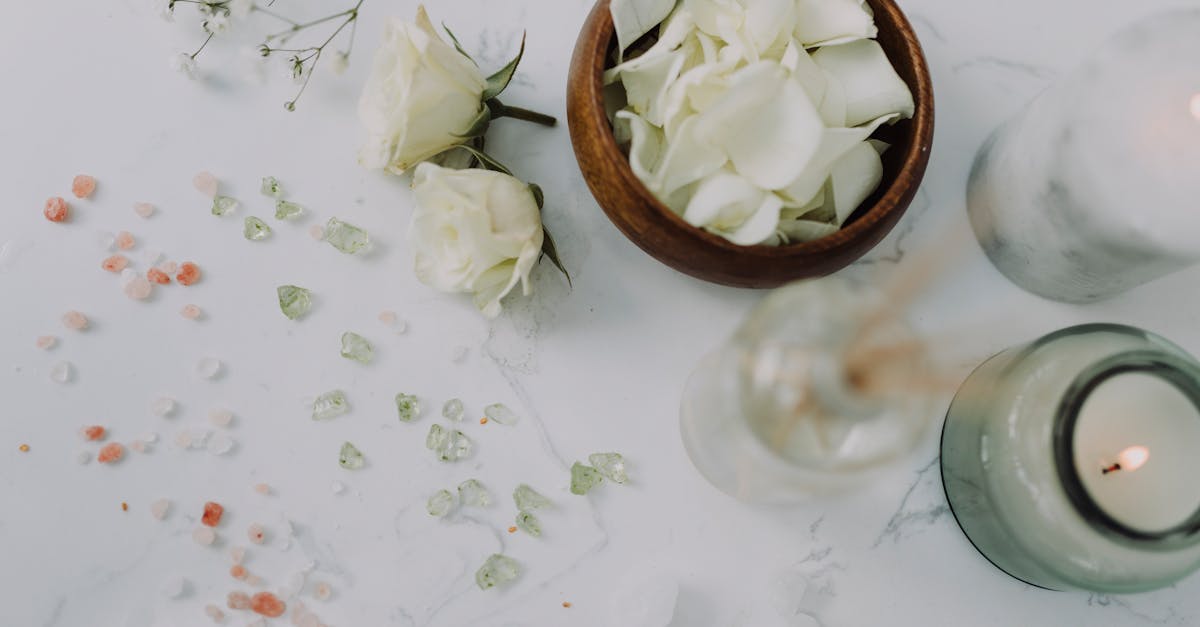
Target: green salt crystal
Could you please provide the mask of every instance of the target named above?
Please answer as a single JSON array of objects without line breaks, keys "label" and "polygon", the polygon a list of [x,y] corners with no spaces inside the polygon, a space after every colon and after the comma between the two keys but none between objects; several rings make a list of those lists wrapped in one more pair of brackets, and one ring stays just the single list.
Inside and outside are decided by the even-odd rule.
[{"label": "green salt crystal", "polygon": [[262,220],[254,216],[248,216],[244,222],[244,236],[247,240],[254,241],[260,241],[265,239],[270,236],[272,232],[270,227]]},{"label": "green salt crystal", "polygon": [[431,426],[426,439],[426,447],[431,450],[438,451],[444,449],[448,436],[448,432],[439,424],[436,423]]},{"label": "green salt crystal", "polygon": [[237,209],[239,205],[238,201],[232,197],[217,195],[214,199],[211,211],[213,215],[219,216],[223,216]]},{"label": "green salt crystal", "polygon": [[347,400],[343,391],[339,390],[334,390],[318,396],[313,405],[313,411],[312,416],[313,420],[328,420],[344,414],[349,410]]},{"label": "green salt crystal", "polygon": [[463,418],[464,409],[463,402],[459,399],[455,398],[448,401],[443,405],[442,412],[443,417],[455,421],[459,421]]},{"label": "green salt crystal", "polygon": [[520,566],[515,560],[500,554],[492,554],[484,563],[475,574],[475,580],[481,590],[486,590],[496,586],[505,584],[517,578],[520,573]]},{"label": "green salt crystal", "polygon": [[523,531],[534,537],[539,537],[541,534],[541,527],[539,521],[534,514],[523,511],[518,513],[515,522],[516,526]]},{"label": "green salt crystal", "polygon": [[447,490],[442,489],[430,497],[427,503],[427,510],[430,515],[437,517],[445,516],[453,506],[454,502],[454,497],[452,493]]},{"label": "green salt crystal", "polygon": [[339,454],[339,464],[342,468],[350,470],[357,470],[362,468],[365,463],[365,458],[361,451],[350,442],[345,442],[342,447]]},{"label": "green salt crystal", "polygon": [[552,505],[551,501],[536,491],[526,484],[521,484],[513,491],[513,498],[518,510],[523,512],[548,507]]},{"label": "green salt crystal", "polygon": [[399,418],[402,422],[411,422],[419,416],[420,412],[420,403],[418,397],[408,394],[400,393],[395,396],[395,403],[397,407]]},{"label": "green salt crystal", "polygon": [[275,177],[269,176],[262,179],[261,192],[264,195],[275,198],[280,198],[283,194],[283,190],[282,186]]},{"label": "green salt crystal", "polygon": [[373,358],[373,348],[367,340],[358,334],[351,332],[347,332],[342,335],[341,340],[342,345],[341,352],[341,356],[365,364],[369,364]]},{"label": "green salt crystal", "polygon": [[332,217],[327,223],[324,232],[325,240],[340,251],[347,254],[356,254],[369,246],[370,242],[368,234],[360,228]]},{"label": "green salt crystal", "polygon": [[304,210],[302,206],[292,202],[284,200],[277,200],[275,206],[275,212],[274,217],[279,220],[284,220],[293,218],[301,214]]},{"label": "green salt crystal", "polygon": [[623,484],[628,481],[628,477],[624,460],[621,454],[615,453],[596,453],[589,456],[589,463],[604,477],[618,484]]},{"label": "green salt crystal", "polygon": [[580,495],[585,495],[593,488],[603,482],[603,477],[595,468],[575,462],[571,468],[571,479],[570,490],[573,494]]},{"label": "green salt crystal", "polygon": [[520,418],[505,405],[501,403],[495,403],[484,408],[484,414],[489,420],[506,425],[511,425],[516,423]]},{"label": "green salt crystal", "polygon": [[472,506],[485,507],[491,504],[491,498],[490,494],[487,490],[480,482],[475,479],[468,479],[459,484],[457,488],[460,503],[465,506]]},{"label": "green salt crystal", "polygon": [[288,319],[295,320],[307,314],[311,307],[311,292],[304,288],[292,285],[285,285],[277,287],[277,292],[281,311]]}]

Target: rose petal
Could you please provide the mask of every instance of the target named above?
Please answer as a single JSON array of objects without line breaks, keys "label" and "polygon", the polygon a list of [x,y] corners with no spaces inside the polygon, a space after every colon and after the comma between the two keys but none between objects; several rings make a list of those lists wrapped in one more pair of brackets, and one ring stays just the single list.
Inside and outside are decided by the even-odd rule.
[{"label": "rose petal", "polygon": [[779,189],[785,187],[805,169],[818,148],[824,126],[819,115],[809,100],[799,82],[788,76],[786,71],[776,62],[764,61],[738,70],[731,80],[729,90],[698,116],[697,136],[726,153],[738,173],[763,189]]},{"label": "rose petal", "polygon": [[731,242],[741,245],[753,245],[761,243],[776,232],[779,222],[780,211],[783,201],[773,194],[767,194],[764,198],[762,203],[753,215],[737,230],[726,236]]},{"label": "rose petal", "polygon": [[661,197],[668,197],[684,186],[699,180],[721,168],[728,160],[724,152],[700,138],[695,130],[700,116],[691,116],[681,123],[677,134],[667,146],[658,168],[654,173],[654,183],[649,187]]},{"label": "rose petal", "polygon": [[831,75],[834,81],[843,88],[846,99],[846,126],[855,126],[891,113],[898,113],[904,118],[911,118],[915,108],[912,93],[897,73],[879,44],[872,40],[862,40],[842,45],[824,47],[813,54],[813,60]]},{"label": "rose petal", "polygon": [[834,166],[830,175],[833,202],[837,225],[842,225],[864,200],[876,190],[882,180],[883,170],[880,154],[870,142],[861,142],[840,158]]},{"label": "rose petal", "polygon": [[685,220],[694,226],[702,227],[740,245],[754,245],[762,242],[775,232],[782,203],[778,197],[760,189],[739,175],[729,172],[722,172],[708,178],[698,186],[683,215]]},{"label": "rose petal", "polygon": [[788,207],[794,207],[807,204],[815,195],[819,194],[823,185],[830,175],[835,163],[847,153],[869,137],[879,126],[896,118],[896,113],[876,119],[866,125],[850,128],[832,128],[824,130],[816,153],[805,170],[785,188],[779,192]]},{"label": "rose petal", "polygon": [[671,13],[676,4],[676,0],[612,0],[610,7],[614,27],[618,41],[619,55],[623,53],[630,45],[657,26]]},{"label": "rose petal", "polygon": [[846,43],[860,39],[875,37],[878,32],[872,17],[864,8],[860,0],[798,0],[795,33],[796,38],[807,47]]},{"label": "rose petal", "polygon": [[785,238],[785,243],[796,243],[813,241],[835,233],[840,229],[836,225],[808,220],[796,220],[780,221],[779,231]]},{"label": "rose petal", "polygon": [[630,142],[629,159],[631,167],[636,176],[646,184],[651,185],[654,178],[653,174],[663,155],[664,139],[661,131],[631,111],[622,111],[617,114],[617,119],[629,128],[631,138]]}]

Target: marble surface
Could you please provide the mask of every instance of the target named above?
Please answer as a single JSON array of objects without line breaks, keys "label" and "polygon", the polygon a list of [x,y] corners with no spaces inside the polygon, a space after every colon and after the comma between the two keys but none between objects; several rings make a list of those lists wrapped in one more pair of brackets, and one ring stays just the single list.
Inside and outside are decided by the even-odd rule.
[{"label": "marble surface", "polygon": [[[383,17],[413,14],[412,1],[366,0],[352,68],[343,76],[317,75],[295,114],[281,108],[294,89],[276,63],[258,85],[239,46],[272,24],[260,16],[204,53],[202,80],[189,82],[168,69],[167,56],[201,41],[193,19],[164,23],[142,2],[26,2],[9,6],[0,29],[6,96],[0,107],[0,165],[6,208],[0,216],[0,434],[0,625],[19,627],[209,625],[202,608],[235,589],[228,553],[252,522],[267,528],[267,543],[250,548],[247,568],[275,590],[305,568],[336,591],[328,602],[298,597],[332,626],[609,626],[612,592],[630,573],[650,569],[677,579],[681,589],[674,627],[805,625],[1191,625],[1200,621],[1195,577],[1164,591],[1127,597],[1045,592],[1008,579],[976,554],[948,513],[940,483],[934,434],[895,474],[843,499],[780,509],[745,507],[713,489],[695,473],[680,444],[677,417],[680,389],[693,364],[723,340],[762,293],[710,286],[677,274],[638,251],[609,224],[591,199],[574,165],[565,126],[550,131],[507,120],[492,133],[500,157],[546,189],[547,219],[574,279],[574,290],[543,266],[533,299],[514,299],[498,321],[484,322],[465,299],[433,293],[412,277],[404,234],[411,203],[406,181],[362,171],[353,158],[361,135],[353,112]],[[886,275],[921,250],[968,238],[913,309],[912,318],[961,372],[1002,348],[1075,322],[1112,321],[1144,326],[1200,352],[1198,271],[1181,273],[1099,305],[1080,307],[1045,302],[1006,283],[971,241],[962,200],[971,157],[989,131],[1119,26],[1136,17],[1190,2],[903,0],[927,51],[937,93],[938,131],[928,175],[918,200],[892,236],[848,273]],[[529,29],[529,53],[507,100],[561,115],[569,51],[589,0],[443,0],[430,7],[489,68],[501,64]],[[129,301],[100,266],[98,232],[134,232],[137,262],[148,249],[200,263],[206,278],[192,288],[165,287],[146,303]],[[464,423],[478,450],[467,463],[438,464],[422,444],[442,400],[461,396],[473,418],[490,402],[506,402],[524,417],[515,427]],[[241,237],[241,217],[270,212],[257,178],[275,174],[311,213],[299,224],[279,224],[272,240],[252,244]],[[631,462],[632,485],[602,487],[585,499],[566,492],[568,465],[598,450],[621,450]],[[80,425],[103,423],[121,443],[157,432],[160,442],[114,467],[77,463]],[[423,513],[426,496],[474,475],[492,489],[498,504],[438,521]],[[309,239],[306,226],[335,214],[367,228],[378,243],[372,256],[352,259]],[[514,513],[507,493],[524,481],[556,500],[541,539],[505,533]],[[232,409],[235,449],[224,458],[174,445],[179,430],[205,428],[209,408]],[[97,175],[101,188],[67,226],[40,217],[46,196],[67,194],[74,173]],[[520,560],[526,573],[509,589],[480,592],[471,575],[488,554],[502,550]],[[233,218],[213,218],[189,181],[202,168],[215,172],[244,206]],[[282,283],[306,285],[318,295],[312,316],[296,324],[279,315],[274,291]],[[346,390],[354,411],[327,424],[310,421],[304,399],[336,387]],[[200,547],[190,537],[207,499],[227,506],[217,547]],[[378,359],[366,368],[338,357],[338,335],[351,328],[376,342]],[[400,424],[390,399],[399,390],[420,394],[428,407],[420,423]],[[337,467],[337,450],[345,439],[359,444],[369,463],[357,473]],[[63,329],[58,318],[69,309],[84,311],[94,324],[83,334]],[[222,377],[203,382],[192,369],[206,355],[223,360]],[[172,418],[151,415],[150,401],[168,394],[181,404]],[[70,384],[53,383],[47,372],[64,359],[77,368]],[[409,329],[400,335],[375,319],[380,310],[397,311]],[[774,609],[781,594],[811,617],[785,619]],[[160,589],[176,576],[189,581],[183,598],[169,600]],[[165,522],[153,520],[149,504],[164,497],[175,505]],[[149,221],[133,215],[131,203],[145,200],[161,208]],[[199,323],[182,319],[177,311],[191,301],[207,312]],[[51,352],[35,348],[36,336],[60,336]],[[316,2],[278,2],[277,9],[312,10]],[[253,617],[232,612],[225,624],[246,625]],[[268,497],[251,490],[260,481],[273,487]]]}]

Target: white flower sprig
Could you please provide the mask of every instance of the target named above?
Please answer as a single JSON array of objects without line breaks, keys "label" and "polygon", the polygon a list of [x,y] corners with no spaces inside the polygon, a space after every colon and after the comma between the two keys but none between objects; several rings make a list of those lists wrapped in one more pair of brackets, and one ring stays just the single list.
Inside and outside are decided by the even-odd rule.
[{"label": "white flower sprig", "polygon": [[[172,57],[172,66],[192,79],[196,77],[196,59],[216,36],[228,30],[234,20],[244,19],[256,11],[287,24],[286,28],[267,35],[257,49],[262,58],[277,54],[288,55],[288,68],[299,87],[294,97],[284,103],[285,110],[293,111],[299,98],[304,92],[318,64],[330,45],[349,29],[344,48],[331,52],[333,72],[340,74],[347,66],[354,41],[360,8],[365,0],[359,0],[351,7],[315,20],[299,22],[270,9],[273,0],[263,5],[250,0],[168,0],[164,18],[173,19],[176,4],[194,4],[202,18],[201,26],[208,36],[193,53],[181,53]],[[337,24],[322,41],[312,45],[293,47],[288,45],[292,38],[309,29],[331,24]]]}]

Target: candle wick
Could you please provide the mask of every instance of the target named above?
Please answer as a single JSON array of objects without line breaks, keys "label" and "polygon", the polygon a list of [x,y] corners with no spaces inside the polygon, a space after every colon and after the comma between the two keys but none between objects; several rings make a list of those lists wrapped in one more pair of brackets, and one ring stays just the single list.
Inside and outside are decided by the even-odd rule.
[{"label": "candle wick", "polygon": [[1121,463],[1115,463],[1108,467],[1102,469],[1102,475],[1106,475],[1112,472],[1115,472],[1121,470]]}]

